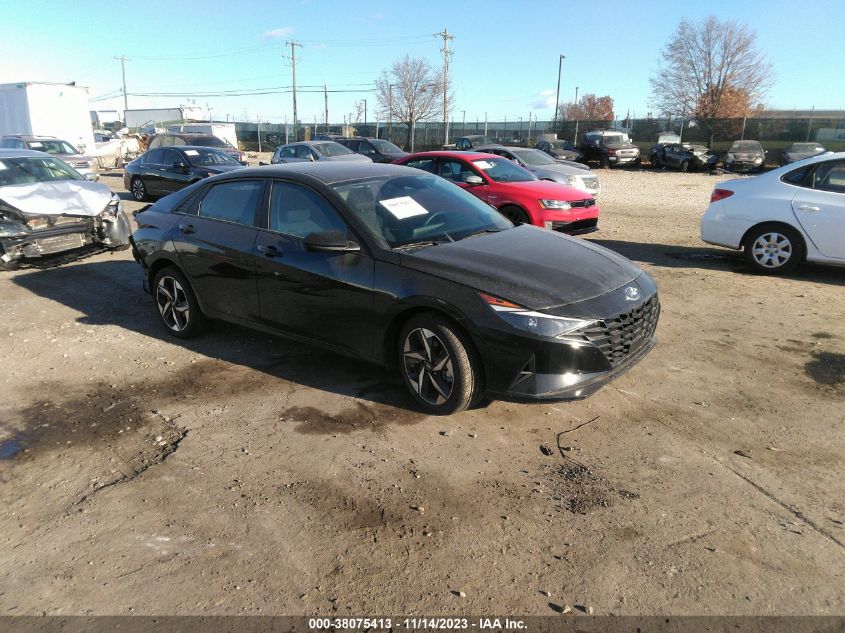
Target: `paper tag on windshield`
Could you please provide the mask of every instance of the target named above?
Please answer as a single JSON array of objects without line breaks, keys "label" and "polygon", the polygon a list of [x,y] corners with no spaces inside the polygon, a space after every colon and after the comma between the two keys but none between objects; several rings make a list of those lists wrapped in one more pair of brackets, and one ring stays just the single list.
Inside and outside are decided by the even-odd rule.
[{"label": "paper tag on windshield", "polygon": [[404,196],[398,198],[383,200],[379,203],[388,210],[393,215],[398,219],[403,219],[415,216],[428,214],[427,210],[409,196]]},{"label": "paper tag on windshield", "polygon": [[480,161],[474,161],[473,164],[477,167],[483,170],[487,170],[492,168],[494,166],[488,162],[483,160],[478,160]]},{"label": "paper tag on windshield", "polygon": [[192,156],[198,156],[199,152],[196,150],[186,150],[183,152],[187,155]]}]

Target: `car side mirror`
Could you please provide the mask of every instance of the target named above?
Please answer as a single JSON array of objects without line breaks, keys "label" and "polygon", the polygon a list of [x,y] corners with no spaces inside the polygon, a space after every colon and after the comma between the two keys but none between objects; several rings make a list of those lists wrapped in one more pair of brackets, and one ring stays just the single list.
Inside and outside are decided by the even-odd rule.
[{"label": "car side mirror", "polygon": [[306,250],[318,252],[355,252],[360,251],[360,245],[354,241],[348,240],[345,231],[335,230],[327,230],[309,233],[304,239],[304,243]]},{"label": "car side mirror", "polygon": [[84,176],[85,179],[89,181],[96,181],[97,179],[97,174],[93,173],[86,173]]},{"label": "car side mirror", "polygon": [[483,180],[480,176],[476,175],[469,175],[464,178],[465,184],[472,186],[476,186],[484,184]]}]

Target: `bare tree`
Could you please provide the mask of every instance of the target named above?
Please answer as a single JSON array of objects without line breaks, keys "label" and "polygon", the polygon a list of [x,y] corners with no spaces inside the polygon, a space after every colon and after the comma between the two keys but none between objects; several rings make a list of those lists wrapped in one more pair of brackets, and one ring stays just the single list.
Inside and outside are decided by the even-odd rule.
[{"label": "bare tree", "polygon": [[[704,121],[726,116],[744,116],[738,111],[749,110],[762,101],[772,82],[773,71],[764,54],[757,48],[756,33],[746,25],[729,20],[721,21],[712,15],[700,22],[681,21],[676,32],[664,47],[657,69],[650,79],[653,102],[662,113],[696,117]],[[737,96],[742,96],[745,102],[740,108],[736,102]]]},{"label": "bare tree", "polygon": [[364,112],[366,107],[364,100],[354,101],[353,106],[355,111],[354,122],[356,125],[360,124]]},{"label": "bare tree", "polygon": [[408,55],[396,62],[376,80],[377,99],[381,111],[388,119],[404,123],[408,128],[410,139],[414,124],[419,121],[429,119],[441,112],[443,91],[442,77],[437,75],[429,63],[424,58],[412,58]]}]

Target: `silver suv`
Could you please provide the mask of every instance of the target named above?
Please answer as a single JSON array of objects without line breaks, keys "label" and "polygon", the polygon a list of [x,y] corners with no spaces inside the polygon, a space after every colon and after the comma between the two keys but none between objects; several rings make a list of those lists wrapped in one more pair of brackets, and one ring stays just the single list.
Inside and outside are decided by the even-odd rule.
[{"label": "silver suv", "polygon": [[23,149],[44,152],[63,160],[88,180],[99,180],[99,166],[97,158],[82,155],[71,143],[54,137],[46,136],[6,135],[0,141],[0,149]]}]

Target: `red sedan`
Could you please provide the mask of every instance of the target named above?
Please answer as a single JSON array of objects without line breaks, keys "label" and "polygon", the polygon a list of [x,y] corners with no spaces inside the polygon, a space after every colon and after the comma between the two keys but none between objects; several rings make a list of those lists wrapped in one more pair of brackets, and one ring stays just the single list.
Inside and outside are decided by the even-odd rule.
[{"label": "red sedan", "polygon": [[442,177],[465,189],[494,207],[515,224],[530,224],[575,235],[597,231],[599,209],[594,198],[581,190],[550,181],[539,180],[531,173],[504,157],[483,153],[460,151],[436,151],[415,153],[400,159],[394,163],[424,170]]}]

